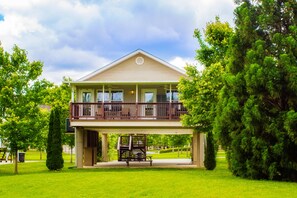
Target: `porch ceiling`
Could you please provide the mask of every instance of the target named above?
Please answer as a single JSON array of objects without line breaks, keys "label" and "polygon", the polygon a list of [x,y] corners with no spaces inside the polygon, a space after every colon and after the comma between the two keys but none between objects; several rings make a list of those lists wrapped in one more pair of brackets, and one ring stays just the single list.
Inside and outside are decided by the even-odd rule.
[{"label": "porch ceiling", "polygon": [[170,135],[177,134],[193,134],[193,129],[187,128],[135,128],[137,127],[131,128],[115,128],[91,127],[87,127],[83,129],[89,130],[93,130],[97,131],[101,133],[111,133],[130,134],[166,134]]},{"label": "porch ceiling", "polygon": [[133,85],[140,84],[138,85],[145,84],[152,85],[169,84],[177,84],[180,82],[176,81],[160,81],[156,82],[150,81],[64,81],[65,84],[68,84],[76,86],[79,85],[105,85],[109,84],[126,85]]},{"label": "porch ceiling", "polygon": [[74,127],[89,127],[108,128],[166,128],[170,129],[175,128],[185,128],[187,127],[183,127],[180,121],[157,121],[153,120],[141,121],[123,121],[119,120],[119,121],[114,120],[110,121],[104,121],[98,122],[100,121],[95,121],[89,120],[91,121],[85,120],[81,120],[83,121],[71,121],[71,126]]},{"label": "porch ceiling", "polygon": [[193,132],[193,128],[187,127],[183,127],[180,121],[137,121],[133,122],[129,121],[107,121],[103,122],[87,121],[74,121],[76,122],[71,122],[72,127],[81,127],[85,129],[86,130],[94,130],[103,133],[113,133],[136,134],[192,134]]}]

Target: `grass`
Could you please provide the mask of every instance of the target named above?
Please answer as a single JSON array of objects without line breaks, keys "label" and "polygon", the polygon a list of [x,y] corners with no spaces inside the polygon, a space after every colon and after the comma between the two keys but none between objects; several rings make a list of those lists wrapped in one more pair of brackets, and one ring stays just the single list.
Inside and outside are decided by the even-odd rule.
[{"label": "grass", "polygon": [[[19,163],[19,175],[12,175],[13,165],[0,165],[0,177],[1,183],[0,196],[7,197],[180,197],[260,197],[297,197],[297,183],[251,180],[247,180],[232,176],[227,169],[227,165],[224,158],[218,158],[218,167],[213,171],[207,171],[203,169],[196,169],[134,168],[115,168],[85,169],[67,169],[75,164],[65,162],[65,168],[59,172],[51,172],[47,170],[44,161],[32,163]],[[30,160],[30,153],[28,157]]]},{"label": "grass", "polygon": [[148,154],[148,156],[152,156],[153,158],[151,159],[167,159],[182,158],[191,158],[190,153],[191,152],[182,151],[184,152],[179,152],[179,155],[178,152],[172,152],[159,154],[158,151],[153,151],[153,153],[152,154]]},{"label": "grass", "polygon": [[[44,152],[41,153],[42,159],[40,159],[40,153],[39,151],[31,150],[30,150],[25,152],[25,161],[46,161],[46,153]],[[70,162],[70,158],[71,158],[70,154],[64,153],[63,152],[63,156],[64,162]],[[73,154],[72,157],[73,163],[75,160],[75,154]]]}]

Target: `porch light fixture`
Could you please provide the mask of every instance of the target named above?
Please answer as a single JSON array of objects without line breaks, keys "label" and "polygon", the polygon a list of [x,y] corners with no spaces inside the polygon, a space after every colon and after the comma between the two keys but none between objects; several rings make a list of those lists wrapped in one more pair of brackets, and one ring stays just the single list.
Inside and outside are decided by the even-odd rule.
[{"label": "porch light fixture", "polygon": [[131,90],[130,93],[132,95],[134,95],[135,92],[133,91],[135,90]]}]

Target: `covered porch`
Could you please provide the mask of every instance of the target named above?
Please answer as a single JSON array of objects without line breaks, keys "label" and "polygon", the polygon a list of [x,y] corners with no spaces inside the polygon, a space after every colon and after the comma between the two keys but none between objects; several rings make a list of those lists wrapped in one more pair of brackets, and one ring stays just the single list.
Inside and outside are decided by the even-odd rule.
[{"label": "covered porch", "polygon": [[[108,162],[108,135],[112,133],[123,134],[188,134],[192,134],[192,159],[187,160],[179,163],[175,161],[167,160],[168,161],[153,160],[152,166],[157,167],[161,166],[166,167],[181,165],[184,165],[194,167],[204,167],[204,151],[205,135],[202,133],[198,133],[189,128],[179,127],[173,127],[175,128],[167,127],[153,127],[147,128],[135,127],[121,128],[105,127],[100,128],[88,127],[76,127],[75,133],[76,149],[76,165],[78,168],[97,167],[106,167],[109,165],[112,167],[122,166],[127,164],[124,162],[115,162],[115,161],[107,163],[97,163],[97,153],[96,136],[98,139],[98,135],[100,132],[102,139],[102,159],[104,162]],[[137,167],[141,166],[146,167],[150,167],[150,162],[136,162],[138,161],[130,163],[132,167]]]},{"label": "covered porch", "polygon": [[147,120],[173,120],[178,121],[180,120],[180,116],[187,113],[187,111],[181,102],[179,101],[177,87],[177,83],[162,82],[154,83],[145,82],[141,83],[116,83],[108,82],[110,83],[90,82],[85,83],[79,82],[81,83],[72,83],[72,98],[70,106],[70,121],[94,120],[98,121],[115,120],[129,120],[133,121],[146,119]]}]

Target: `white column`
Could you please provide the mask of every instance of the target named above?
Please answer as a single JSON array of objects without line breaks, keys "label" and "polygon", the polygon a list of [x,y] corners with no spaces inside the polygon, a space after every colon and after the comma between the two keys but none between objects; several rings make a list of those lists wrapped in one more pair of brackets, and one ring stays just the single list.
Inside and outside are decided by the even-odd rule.
[{"label": "white column", "polygon": [[83,168],[83,128],[77,127],[75,129],[75,139],[76,155],[76,164],[77,168]]},{"label": "white column", "polygon": [[73,87],[71,87],[72,92],[71,93],[71,102],[74,102],[75,100],[74,95],[75,97],[75,88]]},{"label": "white column", "polygon": [[170,98],[169,102],[172,103],[172,85],[170,84],[169,88],[170,94]]},{"label": "white column", "polygon": [[102,103],[106,102],[105,101],[105,85],[103,85],[102,88],[102,95],[103,99],[102,97]]},{"label": "white column", "polygon": [[136,98],[136,102],[137,104],[139,99],[138,98],[138,92],[139,94],[138,89],[138,84],[136,84],[136,94],[135,92]]},{"label": "white column", "polygon": [[204,167],[204,135],[205,134],[194,131],[193,134],[192,150],[193,160],[193,164],[196,165],[198,166],[196,167]]},{"label": "white column", "polygon": [[108,141],[107,134],[102,134],[102,161],[107,162],[108,160]]}]

